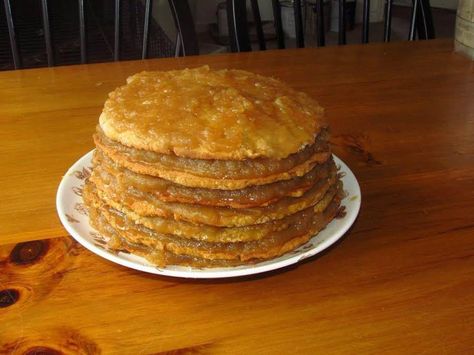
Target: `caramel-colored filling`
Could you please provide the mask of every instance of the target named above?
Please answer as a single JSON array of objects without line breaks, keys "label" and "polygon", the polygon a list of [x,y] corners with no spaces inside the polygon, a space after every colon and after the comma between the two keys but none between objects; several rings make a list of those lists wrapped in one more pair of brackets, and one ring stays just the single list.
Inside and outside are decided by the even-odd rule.
[{"label": "caramel-colored filling", "polygon": [[[144,217],[125,207],[121,204],[111,200],[107,202],[111,207],[125,214],[134,223],[141,224],[159,233],[175,235],[190,239],[213,242],[228,242],[249,241],[262,239],[267,237],[275,232],[283,230],[292,225],[298,225],[306,223],[315,213],[323,211],[332,200],[337,192],[340,188],[339,184],[330,188],[316,206],[312,206],[306,209],[281,219],[262,224],[239,227],[218,227],[173,220],[160,217]],[[105,202],[98,197],[95,186],[90,181],[84,186],[83,196],[87,204],[96,208],[102,206]]]},{"label": "caramel-colored filling", "polygon": [[275,233],[264,239],[256,241],[228,243],[219,242],[215,243],[183,238],[173,235],[158,233],[142,225],[131,222],[120,212],[104,204],[97,209],[91,209],[90,218],[94,227],[112,239],[109,243],[110,247],[116,249],[124,248],[140,254],[160,264],[180,264],[197,266],[222,265],[233,265],[244,262],[260,260],[278,256],[286,252],[289,247],[294,248],[308,240],[312,235],[322,229],[336,214],[341,199],[338,194],[325,210],[319,213],[313,213],[311,217],[299,223],[290,226],[286,229]]},{"label": "caramel-colored filling", "polygon": [[181,203],[163,202],[153,194],[141,191],[130,185],[123,185],[113,176],[103,171],[94,170],[90,180],[97,186],[99,197],[106,202],[112,201],[120,204],[142,216],[158,216],[170,219],[181,220],[201,224],[230,227],[264,223],[283,218],[288,215],[293,214],[318,203],[327,191],[336,182],[336,169],[333,164],[332,170],[321,173],[322,178],[315,183],[312,188],[300,197],[285,197],[268,206],[236,209],[227,207],[211,206]]},{"label": "caramel-colored filling", "polygon": [[112,175],[116,178],[118,187],[122,190],[126,187],[130,187],[165,202],[176,202],[215,206],[229,206],[233,208],[247,208],[255,206],[265,206],[287,196],[299,197],[313,186],[315,182],[325,178],[329,167],[334,165],[332,158],[323,164],[318,164],[308,173],[301,177],[276,182],[269,184],[254,186],[236,190],[226,190],[195,188],[180,185],[164,179],[148,175],[138,174],[115,163],[100,151],[96,149],[93,160],[95,174],[102,176]]},{"label": "caramel-colored filling", "polygon": [[250,179],[258,177],[263,177],[289,171],[301,164],[317,153],[329,151],[327,140],[327,133],[325,130],[319,134],[314,144],[308,146],[303,150],[290,155],[284,159],[274,159],[262,158],[242,160],[219,160],[193,159],[185,158],[174,155],[164,154],[132,148],[126,146],[110,139],[104,135],[99,127],[94,137],[95,145],[109,156],[117,157],[130,163],[141,164],[149,168],[164,169],[182,172],[189,173],[197,177],[207,177],[216,179]]}]

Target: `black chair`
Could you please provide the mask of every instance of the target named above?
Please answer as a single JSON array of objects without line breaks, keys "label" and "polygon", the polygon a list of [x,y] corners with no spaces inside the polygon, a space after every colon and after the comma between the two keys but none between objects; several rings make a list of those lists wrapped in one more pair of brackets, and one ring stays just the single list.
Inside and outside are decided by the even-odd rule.
[{"label": "black chair", "polygon": [[[70,20],[77,24],[77,44],[80,49],[80,58],[77,63],[88,63],[88,29],[101,21],[98,32],[109,54],[109,58],[95,58],[95,61],[100,61],[128,59],[144,59],[150,56],[150,27],[158,33],[157,46],[164,50],[166,56],[182,56],[199,54],[198,42],[189,5],[186,0],[168,0],[176,28],[177,36],[175,48],[171,49],[173,41],[166,36],[161,28],[151,16],[153,0],[136,1],[118,0],[109,1],[85,0],[70,0],[77,5],[76,18]],[[48,0],[42,0],[39,4],[36,0],[30,4],[32,8],[27,10],[31,12],[37,10],[42,23],[42,33],[48,66],[55,65],[55,54],[53,40],[55,38],[54,27],[50,24],[55,17],[51,12]],[[21,18],[16,19],[14,9],[10,0],[3,0],[4,13],[14,69],[22,68],[22,53],[16,27],[17,21],[21,25]],[[123,55],[122,44],[125,37],[129,38],[129,44],[138,55]],[[113,34],[113,40],[109,40],[107,31],[108,27],[111,36]],[[158,55],[155,47],[153,55]],[[60,1],[56,1],[56,5],[61,5]],[[121,23],[126,17],[127,23]],[[22,6],[17,2],[15,6]],[[1,19],[0,17],[0,32],[1,30]]]},{"label": "black chair", "polygon": [[[246,0],[226,0],[231,52],[251,51],[251,47],[247,19]],[[431,39],[435,37],[430,4],[428,0],[413,0],[408,40],[414,40],[417,33],[419,39]],[[304,36],[301,6],[306,4],[305,0],[294,0],[293,4],[296,39],[296,47],[304,47]],[[272,0],[273,16],[278,49],[285,48],[285,39],[282,25],[281,6],[279,0]],[[322,0],[315,0],[316,26],[316,38],[318,46],[325,46],[324,8]],[[250,0],[260,50],[265,50],[266,48],[258,4],[257,0]],[[339,0],[338,5],[339,19],[338,44],[346,44],[346,27],[347,23],[346,14],[346,0]],[[390,41],[391,33],[392,5],[394,0],[385,0],[384,31],[383,38],[385,42]],[[361,38],[362,43],[369,43],[369,19],[370,0],[363,0],[363,22]]]},{"label": "black chair", "polygon": [[[251,51],[251,46],[250,37],[248,29],[247,13],[246,0],[226,0],[226,6],[229,29],[230,47],[232,52],[238,52]],[[285,38],[282,25],[281,6],[279,0],[272,0],[272,5],[275,29],[278,48],[282,49],[285,48]],[[258,2],[257,0],[250,0],[252,9],[252,14],[254,18],[259,46],[260,50],[265,50],[266,46],[261,19]],[[297,45],[304,48],[303,24],[301,10],[301,6],[296,6],[296,2],[300,5],[300,0],[295,1],[295,26],[297,30]]]}]

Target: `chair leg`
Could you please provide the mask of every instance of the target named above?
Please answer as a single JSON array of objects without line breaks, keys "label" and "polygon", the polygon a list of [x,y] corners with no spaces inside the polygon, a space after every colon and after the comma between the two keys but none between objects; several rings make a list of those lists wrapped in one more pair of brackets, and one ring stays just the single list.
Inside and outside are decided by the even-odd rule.
[{"label": "chair leg", "polygon": [[419,8],[417,12],[416,25],[419,39],[431,39],[435,38],[435,34],[432,15],[431,8],[429,0],[419,0]]},{"label": "chair leg", "polygon": [[47,58],[48,66],[50,67],[54,65],[54,61],[52,45],[50,27],[49,16],[48,5],[47,0],[42,0],[41,3],[42,10],[43,24],[43,29],[44,35],[47,54]]},{"label": "chair leg", "polygon": [[346,44],[346,15],[345,17],[346,9],[346,0],[339,0],[339,31],[338,42],[341,46],[342,45]]},{"label": "chair leg", "polygon": [[430,2],[430,0],[423,0],[424,8],[425,19],[427,24],[427,38],[430,39],[435,39],[436,37],[435,29],[434,24],[431,7]]},{"label": "chair leg", "polygon": [[392,8],[393,0],[386,0],[385,9],[384,30],[384,42],[388,42],[390,41],[391,33],[391,28]]},{"label": "chair leg", "polygon": [[120,0],[115,0],[115,5],[114,32],[114,61],[118,61],[120,58],[120,6]]},{"label": "chair leg", "polygon": [[250,38],[248,30],[247,17],[246,4],[246,0],[226,0],[227,12],[227,16],[229,28],[229,35],[231,47],[231,52],[240,52],[251,51]]},{"label": "chair leg", "polygon": [[21,68],[22,64],[21,63],[21,59],[19,55],[18,45],[16,35],[11,7],[10,0],[4,0],[4,4],[9,35],[11,51],[12,53],[14,68],[17,69]]},{"label": "chair leg", "polygon": [[415,38],[416,32],[416,20],[418,15],[419,5],[419,0],[413,0],[413,4],[412,8],[410,24],[408,40],[412,42]]},{"label": "chair leg", "polygon": [[143,29],[142,50],[141,58],[145,59],[147,58],[148,50],[148,42],[151,12],[151,0],[146,0],[145,5],[144,24]]},{"label": "chair leg", "polygon": [[78,0],[79,12],[80,35],[80,48],[81,60],[81,64],[85,64],[87,62],[86,41],[86,34],[85,17],[84,0]]},{"label": "chair leg", "polygon": [[188,1],[178,0],[168,0],[171,12],[175,23],[176,29],[180,37],[181,45],[180,55],[184,56],[193,55],[199,55],[199,49],[198,40],[195,29],[194,22],[191,11]]},{"label": "chair leg", "polygon": [[325,35],[324,14],[324,7],[323,0],[316,0],[316,27],[317,43],[318,47],[326,46],[325,45]]},{"label": "chair leg", "polygon": [[277,38],[278,48],[280,49],[284,49],[285,47],[285,42],[283,29],[282,24],[281,10],[281,6],[279,0],[272,0],[272,5],[274,20],[275,30]]},{"label": "chair leg", "polygon": [[263,29],[262,24],[259,7],[258,2],[257,0],[251,0],[251,4],[252,10],[253,15],[256,28],[257,36],[260,50],[266,50],[266,46]]},{"label": "chair leg", "polygon": [[304,46],[304,34],[302,17],[301,4],[301,0],[294,0],[293,4],[294,16],[295,24],[296,40],[296,44],[298,48],[303,48]]},{"label": "chair leg", "polygon": [[370,18],[369,20],[370,12],[370,0],[364,0],[363,7],[363,18],[362,39],[362,43],[368,43],[369,41],[369,26]]},{"label": "chair leg", "polygon": [[180,57],[182,53],[182,43],[180,33],[178,32],[176,36],[175,47],[175,57]]}]

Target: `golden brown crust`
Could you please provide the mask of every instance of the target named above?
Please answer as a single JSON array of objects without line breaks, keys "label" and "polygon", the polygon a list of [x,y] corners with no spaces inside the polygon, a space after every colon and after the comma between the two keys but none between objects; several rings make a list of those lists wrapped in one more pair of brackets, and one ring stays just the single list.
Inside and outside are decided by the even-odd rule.
[{"label": "golden brown crust", "polygon": [[100,117],[100,126],[108,137],[130,147],[191,158],[236,160],[251,159],[262,157],[281,159],[312,144],[319,130],[325,126],[323,109],[315,101],[305,94],[295,90],[278,80],[239,70],[211,70],[207,67],[164,72],[144,72],[133,75],[127,79],[127,84],[110,93]]}]

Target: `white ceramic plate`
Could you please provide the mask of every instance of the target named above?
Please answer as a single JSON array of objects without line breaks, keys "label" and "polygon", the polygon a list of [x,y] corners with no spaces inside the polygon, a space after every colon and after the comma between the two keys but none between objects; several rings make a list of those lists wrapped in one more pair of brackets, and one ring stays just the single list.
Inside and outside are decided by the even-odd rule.
[{"label": "white ceramic plate", "polygon": [[87,213],[82,198],[82,190],[85,179],[89,176],[93,150],[78,160],[67,172],[60,183],[57,194],[56,202],[58,214],[62,223],[71,236],[86,248],[104,258],[121,265],[138,270],[150,273],[175,277],[196,278],[220,278],[240,276],[261,273],[291,265],[319,253],[340,239],[353,223],[358,215],[361,203],[361,193],[359,185],[353,173],[341,160],[334,156],[335,161],[343,175],[343,184],[346,195],[341,204],[345,206],[346,213],[344,217],[335,219],[322,231],[306,243],[295,250],[277,258],[251,265],[217,268],[197,268],[178,266],[168,266],[164,268],[156,267],[143,258],[133,254],[114,251],[107,248],[106,243],[106,238],[102,236],[93,228],[89,224]]}]

